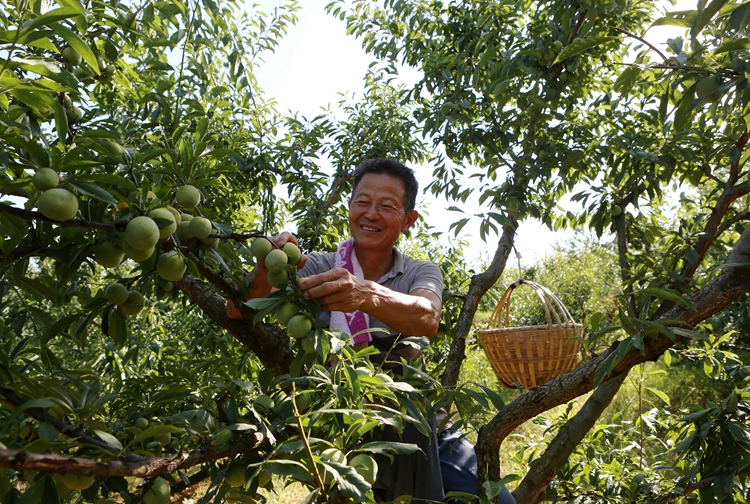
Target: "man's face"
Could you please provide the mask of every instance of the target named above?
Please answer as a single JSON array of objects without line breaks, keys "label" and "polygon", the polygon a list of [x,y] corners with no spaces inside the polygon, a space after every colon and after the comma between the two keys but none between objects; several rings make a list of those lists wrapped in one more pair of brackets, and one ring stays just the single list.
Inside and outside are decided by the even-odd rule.
[{"label": "man's face", "polygon": [[394,245],[401,233],[406,231],[416,221],[418,214],[414,209],[407,214],[404,204],[405,188],[404,183],[400,178],[385,174],[368,173],[362,177],[349,203],[350,214],[349,219],[350,230],[355,241],[360,247],[389,249]]}]

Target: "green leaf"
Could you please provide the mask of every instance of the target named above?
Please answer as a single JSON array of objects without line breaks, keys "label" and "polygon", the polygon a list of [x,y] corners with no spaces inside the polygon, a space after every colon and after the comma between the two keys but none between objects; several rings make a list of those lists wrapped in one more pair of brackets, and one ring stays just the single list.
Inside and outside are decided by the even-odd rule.
[{"label": "green leaf", "polygon": [[50,26],[60,36],[73,48],[81,55],[83,59],[97,75],[100,75],[100,71],[97,58],[87,44],[73,31],[57,23]]},{"label": "green leaf", "polygon": [[669,406],[671,406],[671,402],[669,396],[668,398],[667,394],[660,390],[654,388],[648,387],[644,388],[657,396],[665,403]]},{"label": "green leaf", "polygon": [[665,17],[655,20],[650,27],[661,26],[673,26],[691,28],[698,14],[696,10],[688,10],[684,11],[668,12]]},{"label": "green leaf", "polygon": [[97,437],[98,437],[103,441],[109,446],[118,450],[122,450],[123,448],[122,444],[116,437],[109,433],[102,431],[98,429],[94,428],[93,431]]},{"label": "green leaf", "polygon": [[118,205],[116,199],[107,191],[98,186],[82,182],[77,182],[67,181],[67,183],[83,194],[89,195],[93,196],[114,206]]},{"label": "green leaf", "polygon": [[681,295],[677,291],[661,288],[647,288],[640,291],[640,294],[651,296],[672,301],[685,306],[691,309],[695,309],[694,304],[689,300]]},{"label": "green leaf", "polygon": [[123,346],[128,340],[128,329],[125,314],[118,308],[110,310],[108,320],[109,324],[108,326],[109,334],[108,334],[118,348]]},{"label": "green leaf", "polygon": [[632,66],[628,66],[618,77],[613,87],[615,91],[623,95],[627,95],[636,82],[641,73],[640,67]]},{"label": "green leaf", "polygon": [[72,18],[81,15],[80,9],[73,7],[60,7],[62,8],[52,9],[22,27],[24,32],[31,31],[42,26],[51,25],[60,21]]},{"label": "green leaf", "polygon": [[711,20],[727,2],[729,0],[714,0],[703,9],[699,18],[697,18],[697,22],[691,27],[691,37],[693,38],[697,37],[700,33]]},{"label": "green leaf", "polygon": [[738,39],[731,39],[724,42],[717,47],[713,52],[715,55],[730,51],[739,50],[743,50],[750,49],[750,38],[745,37]]}]

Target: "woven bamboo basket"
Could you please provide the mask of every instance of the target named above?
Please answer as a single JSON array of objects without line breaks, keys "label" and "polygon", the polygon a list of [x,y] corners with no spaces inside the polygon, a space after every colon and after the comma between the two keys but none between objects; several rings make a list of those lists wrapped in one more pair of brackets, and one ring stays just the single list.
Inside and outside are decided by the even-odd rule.
[{"label": "woven bamboo basket", "polygon": [[[479,340],[500,383],[507,388],[515,388],[519,385],[526,389],[538,387],[551,378],[559,376],[573,369],[578,361],[583,325],[575,322],[562,302],[546,287],[524,279],[519,279],[508,287],[501,298],[491,316],[486,330],[479,331]],[[513,327],[509,327],[509,317],[511,294],[519,285],[526,285],[533,289],[541,301],[546,315],[547,325]]]}]

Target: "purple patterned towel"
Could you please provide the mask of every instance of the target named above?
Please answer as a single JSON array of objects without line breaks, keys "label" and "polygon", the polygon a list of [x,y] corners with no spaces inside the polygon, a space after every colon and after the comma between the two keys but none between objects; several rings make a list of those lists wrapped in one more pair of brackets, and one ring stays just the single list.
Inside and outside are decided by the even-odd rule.
[{"label": "purple patterned towel", "polygon": [[[337,312],[331,312],[330,327],[337,329],[350,335],[354,335],[369,328],[369,316],[361,311],[356,311],[351,313]],[[350,239],[340,244],[335,257],[335,267],[340,267],[344,268],[357,278],[364,279],[364,274],[356,256],[353,239]],[[355,336],[352,340],[354,344],[371,341],[371,336],[369,332]]]}]

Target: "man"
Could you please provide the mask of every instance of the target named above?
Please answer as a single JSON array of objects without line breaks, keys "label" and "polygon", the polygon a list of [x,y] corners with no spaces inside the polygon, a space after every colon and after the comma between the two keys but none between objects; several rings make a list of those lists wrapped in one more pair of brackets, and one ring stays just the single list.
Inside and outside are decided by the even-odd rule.
[{"label": "man", "polygon": [[[437,332],[441,313],[443,280],[437,265],[405,256],[394,246],[401,234],[409,229],[419,217],[415,207],[418,184],[412,170],[400,163],[386,159],[368,159],[354,169],[352,197],[349,202],[349,226],[352,238],[340,246],[336,253],[312,253],[304,258],[298,276],[307,278],[299,285],[306,298],[318,300],[324,313],[330,314],[330,326],[344,329],[356,327],[384,328],[387,332],[371,332],[354,341],[357,345],[372,344],[380,350],[380,354],[372,359],[381,362],[387,357],[387,367],[399,372],[401,357],[411,362],[420,357],[419,351],[407,345],[393,345],[400,335],[433,337]],[[383,431],[380,439],[416,443],[423,451],[397,457],[392,464],[381,469],[373,488],[385,491],[389,501],[400,495],[411,495],[415,501],[442,501],[444,497],[435,434],[428,438],[422,435],[409,424],[402,435],[388,430]],[[272,290],[264,266],[260,263],[248,276],[250,297],[263,297]],[[272,238],[278,247],[289,241],[296,243],[296,239],[288,232]],[[239,313],[230,302],[228,310],[230,316],[237,317]]]}]

